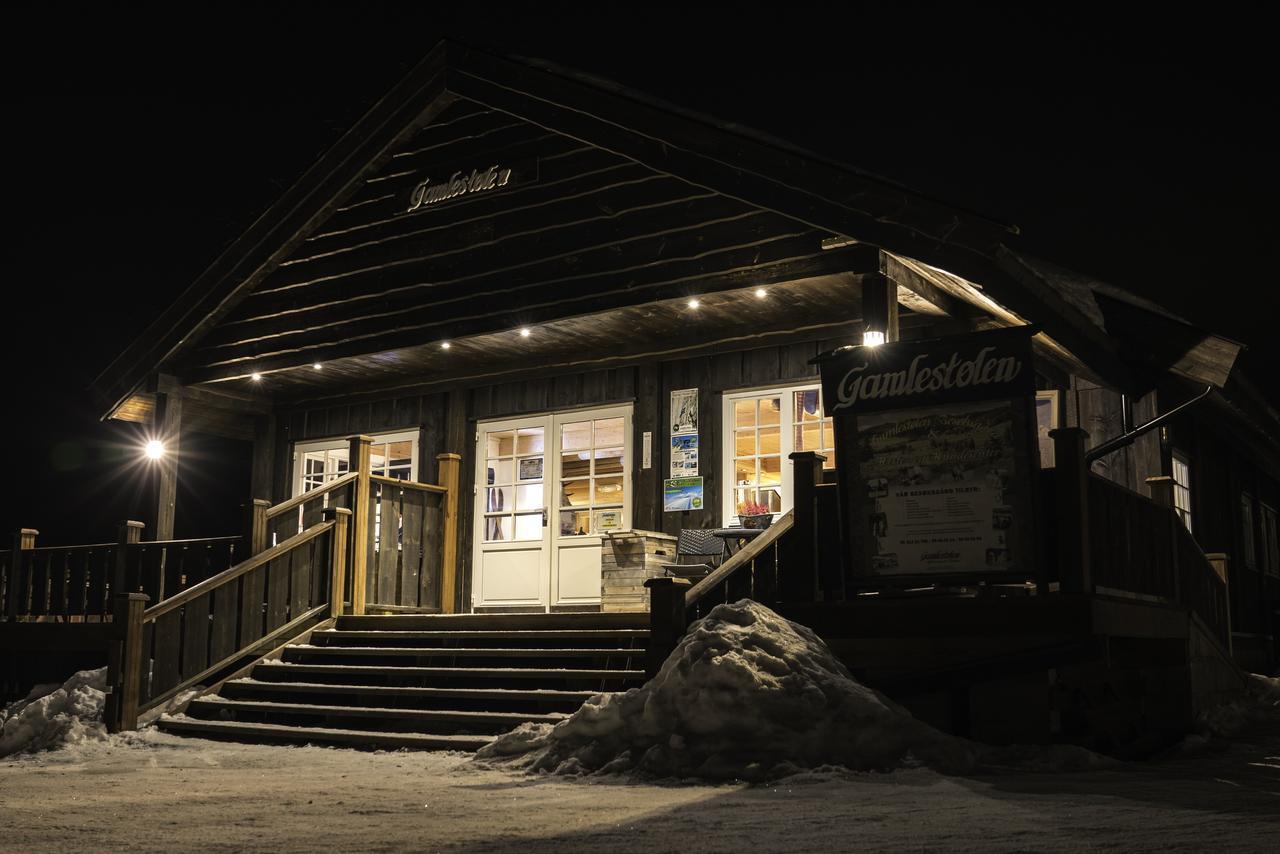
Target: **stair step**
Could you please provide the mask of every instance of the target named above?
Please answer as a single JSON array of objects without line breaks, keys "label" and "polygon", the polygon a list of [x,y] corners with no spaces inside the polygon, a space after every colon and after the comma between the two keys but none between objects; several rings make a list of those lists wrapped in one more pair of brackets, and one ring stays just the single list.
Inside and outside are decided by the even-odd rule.
[{"label": "stair step", "polygon": [[237,700],[214,696],[200,698],[191,702],[186,711],[187,716],[196,718],[225,720],[228,715],[240,722],[239,714],[245,713],[291,717],[366,718],[419,725],[442,724],[459,724],[471,727],[490,728],[497,732],[504,732],[526,722],[557,723],[569,716],[563,713],[537,714],[514,712],[423,709],[295,703],[273,701]]},{"label": "stair step", "polygon": [[649,617],[648,613],[588,613],[522,614],[487,613],[483,614],[383,615],[340,616],[335,627],[339,630],[479,630],[483,631],[584,629],[589,630],[614,629],[649,629]]},{"label": "stair step", "polygon": [[354,646],[415,645],[421,646],[457,643],[462,646],[480,646],[489,641],[501,648],[525,647],[535,648],[591,645],[599,646],[627,645],[643,647],[648,641],[649,631],[639,629],[606,629],[512,630],[424,630],[328,629],[312,633],[312,645]]},{"label": "stair step", "polygon": [[465,735],[445,735],[294,726],[275,724],[216,721],[179,716],[163,715],[157,723],[161,729],[168,732],[212,738],[220,738],[254,742],[267,741],[295,743],[319,743],[388,749],[401,749],[474,751],[492,741],[492,737]]},{"label": "stair step", "polygon": [[502,679],[531,680],[535,679],[580,681],[643,681],[645,674],[643,670],[608,670],[565,668],[516,667],[510,668],[400,666],[325,664],[314,664],[290,662],[264,663],[254,666],[253,677],[259,679],[267,676],[267,681],[282,681],[271,676],[298,676],[304,679],[310,674],[333,674],[351,677],[371,677],[375,679],[416,677],[421,678],[464,678],[485,680]]},{"label": "stair step", "polygon": [[318,656],[354,656],[358,655],[408,657],[452,657],[577,658],[644,657],[645,650],[611,648],[605,649],[583,648],[539,648],[412,647],[380,646],[338,646],[303,644],[295,644],[287,647],[286,652],[301,653]]},{"label": "stair step", "polygon": [[557,708],[566,711],[572,711],[599,692],[532,688],[519,689],[391,686],[384,685],[278,681],[265,682],[252,679],[241,679],[227,682],[221,692],[233,699],[323,695],[329,697],[340,697],[352,703],[359,699],[385,703],[406,704],[405,708],[417,708],[407,703],[429,704],[434,703],[475,706],[494,711],[510,707]]}]

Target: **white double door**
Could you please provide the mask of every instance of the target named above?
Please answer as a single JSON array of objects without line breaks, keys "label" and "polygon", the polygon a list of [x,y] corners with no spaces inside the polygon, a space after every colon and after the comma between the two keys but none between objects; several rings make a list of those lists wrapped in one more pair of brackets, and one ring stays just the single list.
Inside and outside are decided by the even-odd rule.
[{"label": "white double door", "polygon": [[631,406],[555,413],[478,424],[477,430],[475,519],[472,606],[505,607],[592,605],[600,603],[602,541],[609,531],[629,530],[631,519]]}]

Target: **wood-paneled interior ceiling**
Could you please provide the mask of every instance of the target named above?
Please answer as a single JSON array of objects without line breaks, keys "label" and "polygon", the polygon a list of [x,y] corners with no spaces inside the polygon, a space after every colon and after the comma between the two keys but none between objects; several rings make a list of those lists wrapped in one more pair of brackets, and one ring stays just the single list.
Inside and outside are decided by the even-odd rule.
[{"label": "wood-paneled interior ceiling", "polygon": [[[259,370],[290,393],[340,380],[376,379],[405,365],[415,347],[488,335],[523,324],[540,324],[677,299],[855,270],[866,264],[868,246],[822,252],[822,231],[655,171],[634,161],[460,98],[395,149],[256,289],[225,315],[177,369],[189,383],[244,378]],[[409,199],[419,181],[444,178],[452,171],[536,164],[536,178],[451,200],[408,213]],[[316,361],[343,368],[312,377],[299,370]]]}]

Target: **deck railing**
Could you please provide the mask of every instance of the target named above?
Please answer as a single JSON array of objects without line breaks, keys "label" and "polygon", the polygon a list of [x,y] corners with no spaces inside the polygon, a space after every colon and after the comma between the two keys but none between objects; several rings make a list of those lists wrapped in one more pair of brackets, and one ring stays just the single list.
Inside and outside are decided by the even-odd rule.
[{"label": "deck railing", "polygon": [[307,623],[342,612],[341,592],[346,566],[346,548],[349,508],[326,509],[327,518],[261,553],[154,606],[146,607],[146,596],[132,595],[120,616],[123,625],[121,649],[109,675],[114,700],[107,712],[109,724],[118,729],[134,729],[139,714],[162,704],[245,657],[267,651],[307,627]]},{"label": "deck railing", "polygon": [[1062,592],[1138,597],[1180,605],[1196,615],[1227,650],[1231,642],[1227,576],[1224,564],[1221,569],[1205,554],[1173,508],[1173,480],[1168,477],[1147,478],[1150,498],[1088,471],[1084,449],[1086,433],[1076,427],[1053,431],[1057,468],[1040,473],[1046,520],[1043,555],[1048,577],[1057,581]]},{"label": "deck railing", "polygon": [[650,593],[650,635],[646,665],[648,675],[653,677],[684,635],[690,623],[706,615],[716,605],[747,597],[771,607],[779,602],[812,602],[816,597],[820,574],[820,545],[825,542],[818,523],[819,513],[828,496],[821,491],[823,457],[812,452],[792,453],[794,507],[696,584],[679,577],[658,577],[644,582]]},{"label": "deck railing", "polygon": [[127,592],[145,593],[152,602],[160,602],[229,568],[244,556],[244,538],[239,536],[140,542],[141,523],[125,522],[118,542],[86,545],[35,547],[35,532],[27,528],[27,536],[11,550],[0,553],[0,619],[14,621],[70,622],[109,621],[112,617],[114,595]]},{"label": "deck railing", "polygon": [[107,721],[112,728],[132,728],[139,712],[160,706],[178,693],[228,668],[240,659],[287,640],[323,615],[403,610],[454,611],[456,582],[459,455],[438,454],[440,485],[385,478],[371,473],[369,436],[351,438],[352,471],[319,488],[273,506],[259,499],[250,505],[244,536],[141,542],[141,523],[124,523],[116,543],[46,548],[35,547],[36,532],[26,528],[16,536],[13,550],[0,553],[0,635],[11,640],[10,666],[54,640],[60,650],[109,659],[110,706]]}]

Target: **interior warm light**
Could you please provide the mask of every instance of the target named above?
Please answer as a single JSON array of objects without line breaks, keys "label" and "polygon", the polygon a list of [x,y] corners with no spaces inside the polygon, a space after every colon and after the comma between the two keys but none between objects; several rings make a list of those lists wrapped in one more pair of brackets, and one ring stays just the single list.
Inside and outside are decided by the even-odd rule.
[{"label": "interior warm light", "polygon": [[763,288],[757,288],[754,293],[756,297],[762,299],[767,296],[767,291]]},{"label": "interior warm light", "polygon": [[451,343],[447,341],[443,341],[440,345],[441,349],[447,350],[451,348]]},{"label": "interior warm light", "polygon": [[260,382],[262,380],[262,376],[259,372],[254,372],[251,376],[252,381],[256,382]]},{"label": "interior warm light", "polygon": [[531,330],[526,327],[520,330],[521,337],[529,337],[531,334]]},{"label": "interior warm light", "polygon": [[696,298],[692,298],[687,303],[688,307],[692,309],[696,309],[701,305],[700,301]]},{"label": "interior warm light", "polygon": [[313,369],[318,371],[322,369],[322,364],[319,362],[315,362],[313,365]]},{"label": "interior warm light", "polygon": [[882,331],[868,330],[863,333],[863,346],[878,346],[885,343],[885,333]]},{"label": "interior warm light", "polygon": [[165,448],[163,442],[156,439],[154,439],[147,442],[144,451],[147,458],[154,460],[160,459],[165,454]]}]

